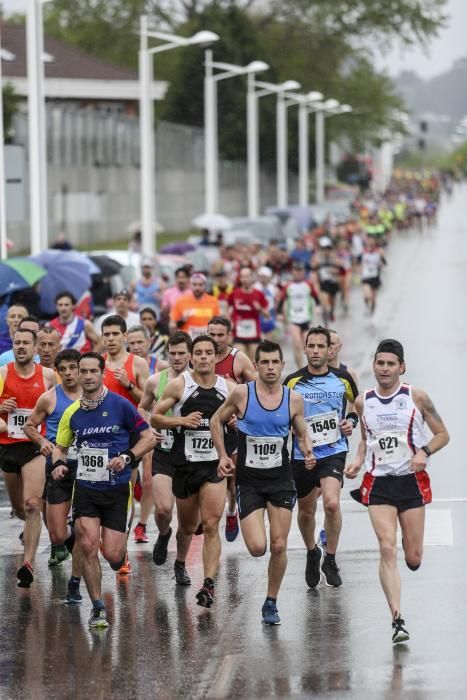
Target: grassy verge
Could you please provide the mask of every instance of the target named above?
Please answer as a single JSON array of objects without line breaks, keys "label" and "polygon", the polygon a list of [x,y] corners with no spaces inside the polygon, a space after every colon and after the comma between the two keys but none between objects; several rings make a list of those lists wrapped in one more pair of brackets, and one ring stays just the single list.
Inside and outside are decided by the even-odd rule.
[{"label": "grassy verge", "polygon": [[[101,250],[126,250],[131,239],[131,237],[120,238],[122,239],[101,241],[93,243],[92,242],[76,246],[78,250],[86,251]],[[193,230],[187,230],[180,232],[164,232],[157,235],[157,248],[159,249],[166,245],[183,241],[186,241],[189,236],[197,232]]]}]

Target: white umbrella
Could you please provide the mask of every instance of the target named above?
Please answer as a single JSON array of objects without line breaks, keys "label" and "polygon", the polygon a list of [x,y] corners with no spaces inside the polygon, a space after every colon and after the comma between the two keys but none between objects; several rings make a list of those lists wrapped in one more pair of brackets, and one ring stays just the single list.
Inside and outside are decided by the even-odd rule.
[{"label": "white umbrella", "polygon": [[210,214],[204,213],[199,215],[192,220],[192,225],[200,229],[206,229],[210,231],[223,231],[231,228],[232,224],[229,218],[221,214]]}]

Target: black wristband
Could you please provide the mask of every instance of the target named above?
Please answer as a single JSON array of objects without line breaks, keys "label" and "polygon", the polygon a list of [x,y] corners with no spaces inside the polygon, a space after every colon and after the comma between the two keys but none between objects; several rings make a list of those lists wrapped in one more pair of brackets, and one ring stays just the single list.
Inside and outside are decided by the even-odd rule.
[{"label": "black wristband", "polygon": [[353,426],[354,430],[358,424],[359,420],[359,415],[355,412],[349,412],[346,417],[346,420],[348,420],[352,422]]},{"label": "black wristband", "polygon": [[60,466],[64,466],[68,468],[68,467],[67,463],[63,460],[61,459],[57,459],[53,464],[53,469],[54,469]]},{"label": "black wristband", "polygon": [[432,452],[428,445],[424,445],[423,447],[422,445],[420,449],[425,453],[427,457],[430,457],[432,454]]},{"label": "black wristband", "polygon": [[131,458],[130,459],[131,461],[129,465],[131,469],[135,469],[138,465],[138,461],[135,456],[133,452],[129,449],[120,453],[118,456],[126,455]]}]

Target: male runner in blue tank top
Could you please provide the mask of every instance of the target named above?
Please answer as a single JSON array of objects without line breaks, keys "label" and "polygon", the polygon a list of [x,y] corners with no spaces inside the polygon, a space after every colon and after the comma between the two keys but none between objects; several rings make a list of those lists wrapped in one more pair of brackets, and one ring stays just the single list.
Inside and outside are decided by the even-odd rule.
[{"label": "male runner in blue tank top", "polygon": [[[62,481],[55,481],[51,475],[53,469],[51,458],[59,422],[66,408],[79,398],[81,390],[78,378],[78,363],[81,355],[79,351],[74,349],[66,349],[59,352],[54,361],[61,383],[41,395],[24,428],[24,432],[31,441],[40,447],[40,451],[46,458],[46,482],[44,492],[46,503],[46,522],[51,543],[51,554],[48,561],[49,567],[60,566],[70,555],[67,547],[73,548],[72,575],[68,583],[67,593],[65,602],[71,604],[81,602],[82,598],[79,588],[81,574],[80,569],[78,547],[73,547],[74,535],[68,524],[68,520],[76,471],[76,460],[71,459],[71,449],[68,456],[68,464],[71,469]],[[46,433],[43,437],[37,428],[46,420]]]},{"label": "male runner in blue tank top", "polygon": [[[298,498],[298,524],[307,549],[307,561],[305,575],[307,585],[312,589],[319,585],[323,574],[327,586],[340,587],[343,583],[335,559],[342,523],[340,507],[340,496],[348,444],[347,440],[358,422],[358,415],[353,412],[345,414],[345,401],[354,402],[359,391],[349,371],[327,367],[331,339],[328,329],[317,326],[309,330],[306,339],[305,350],[307,365],[286,378],[284,384],[300,393],[304,399],[305,419],[317,462],[312,474],[307,470],[294,439],[292,467]],[[315,541],[315,516],[320,488],[322,493],[325,516],[325,527],[327,538],[326,555],[322,561],[323,552]]]},{"label": "male runner in blue tank top", "polygon": [[[304,418],[303,400],[300,395],[281,385],[281,375],[284,365],[282,348],[272,341],[262,341],[257,347],[255,355],[255,367],[258,373],[258,380],[236,387],[212,418],[210,426],[214,444],[220,457],[218,470],[219,476],[230,476],[236,468],[238,504],[242,534],[249,552],[256,557],[264,555],[268,546],[263,515],[267,509],[270,526],[270,545],[271,555],[268,571],[268,587],[267,596],[262,608],[262,622],[268,625],[279,625],[280,621],[276,603],[279,590],[287,565],[287,539],[291,524],[292,510],[296,501],[296,492],[291,471],[287,446],[289,431],[292,426],[307,469],[312,469],[316,461],[314,457]],[[227,453],[224,442],[223,424],[229,420],[233,413],[237,416],[238,452],[236,467]]]},{"label": "male runner in blue tank top", "polygon": [[[155,440],[151,429],[128,399],[107,389],[103,384],[105,361],[98,353],[91,352],[81,355],[79,362],[79,377],[82,390],[82,396],[66,409],[59,423],[53,455],[53,478],[59,480],[64,478],[69,470],[66,462],[68,449],[76,441],[78,465],[73,498],[73,510],[77,540],[82,557],[83,575],[93,606],[89,620],[90,627],[107,627],[108,623],[101,591],[102,574],[99,559],[99,546],[102,539],[102,552],[114,571],[118,571],[127,557],[127,534],[130,526],[132,505],[131,472],[145,453],[153,449]],[[135,439],[130,450],[130,437]]]}]

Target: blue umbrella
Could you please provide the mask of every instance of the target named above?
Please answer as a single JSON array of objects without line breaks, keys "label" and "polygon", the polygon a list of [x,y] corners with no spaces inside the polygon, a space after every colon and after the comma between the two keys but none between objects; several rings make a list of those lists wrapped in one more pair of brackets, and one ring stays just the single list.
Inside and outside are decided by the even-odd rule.
[{"label": "blue umbrella", "polygon": [[177,242],[165,245],[158,251],[162,254],[167,254],[182,255],[187,252],[195,250],[195,246],[189,243],[181,241],[183,242]]},{"label": "blue umbrella", "polygon": [[53,314],[56,308],[55,297],[59,292],[68,291],[77,299],[92,286],[91,269],[100,269],[85,256],[75,251],[48,250],[30,258],[42,265],[47,271],[46,276],[41,280],[40,291],[41,307],[44,313]]},{"label": "blue umbrella", "polygon": [[0,262],[0,296],[31,287],[39,281],[46,273],[42,267],[26,258],[16,257]]}]

